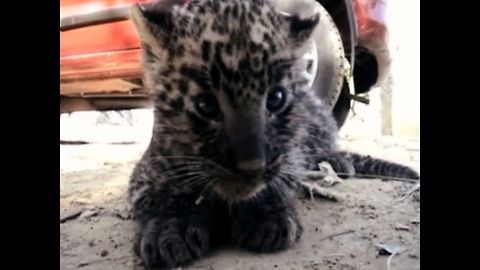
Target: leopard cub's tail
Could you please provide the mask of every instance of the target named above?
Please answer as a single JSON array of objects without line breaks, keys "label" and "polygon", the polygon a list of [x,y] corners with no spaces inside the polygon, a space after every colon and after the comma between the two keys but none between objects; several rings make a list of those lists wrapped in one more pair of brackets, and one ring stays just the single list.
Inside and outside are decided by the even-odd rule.
[{"label": "leopard cub's tail", "polygon": [[379,158],[375,158],[368,155],[363,155],[355,153],[345,152],[340,153],[353,165],[355,171],[355,175],[362,177],[369,178],[393,177],[398,178],[402,178],[413,179],[417,180],[420,179],[420,174],[413,169],[407,166],[385,160]]}]

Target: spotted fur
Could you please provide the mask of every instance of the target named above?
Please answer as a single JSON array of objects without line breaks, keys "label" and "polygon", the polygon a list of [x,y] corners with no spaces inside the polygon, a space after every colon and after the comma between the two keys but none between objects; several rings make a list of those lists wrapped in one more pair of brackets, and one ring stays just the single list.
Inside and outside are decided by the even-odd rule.
[{"label": "spotted fur", "polygon": [[[357,172],[375,174],[372,163],[387,164],[382,161],[339,151],[336,142],[337,134],[336,125],[331,115],[308,87],[308,64],[302,60],[306,42],[319,20],[319,13],[304,17],[282,14],[264,0],[193,0],[185,4],[178,0],[164,0],[157,3],[142,5],[133,9],[132,16],[142,41],[142,57],[146,86],[151,89],[155,99],[153,135],[148,148],[132,173],[128,194],[134,217],[138,224],[138,231],[134,247],[147,266],[161,268],[181,266],[205,255],[214,247],[223,243],[230,243],[252,251],[271,252],[288,248],[298,241],[303,231],[294,205],[300,178],[296,172],[315,169],[317,163],[328,160],[336,171],[351,175]],[[278,88],[286,89],[284,104],[276,111],[266,109],[269,93]],[[200,112],[199,107],[205,94],[215,98],[219,112],[208,117]],[[395,169],[402,168],[400,176],[407,172],[408,176],[419,177],[410,169],[393,163]],[[383,173],[389,174],[386,165],[381,165]]]}]

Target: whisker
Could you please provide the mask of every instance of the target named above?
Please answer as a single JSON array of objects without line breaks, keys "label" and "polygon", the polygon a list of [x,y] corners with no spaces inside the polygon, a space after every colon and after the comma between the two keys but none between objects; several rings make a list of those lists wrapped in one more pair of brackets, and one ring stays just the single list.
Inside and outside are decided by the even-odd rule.
[{"label": "whisker", "polygon": [[200,195],[195,202],[196,205],[200,204],[202,200],[206,197],[203,196],[208,192],[209,188],[213,187],[213,185],[219,180],[215,178],[214,179],[210,181],[210,182],[206,184],[205,188],[203,190]]},{"label": "whisker", "polygon": [[209,175],[204,177],[199,177],[190,181],[190,182],[184,185],[184,187],[187,189],[191,189],[200,186],[204,184],[209,183],[210,179]]},{"label": "whisker", "polygon": [[[280,182],[284,184],[289,187],[288,188],[292,189],[296,189],[296,183],[295,179],[292,179],[287,176],[281,175],[279,175],[278,179],[282,181]],[[297,177],[299,176],[292,175],[291,176]]]},{"label": "whisker", "polygon": [[176,159],[183,160],[181,159],[188,160],[195,160],[202,161],[197,163],[193,162],[191,163],[194,165],[202,164],[205,165],[210,165],[214,167],[214,168],[222,171],[226,174],[230,176],[231,172],[230,170],[215,162],[209,159],[201,157],[189,156],[162,156],[163,158],[168,159]]},{"label": "whisker", "polygon": [[183,174],[177,175],[175,175],[171,177],[167,177],[168,182],[169,181],[177,179],[179,179],[183,178],[187,176],[197,176],[203,174],[203,172],[188,172]]}]

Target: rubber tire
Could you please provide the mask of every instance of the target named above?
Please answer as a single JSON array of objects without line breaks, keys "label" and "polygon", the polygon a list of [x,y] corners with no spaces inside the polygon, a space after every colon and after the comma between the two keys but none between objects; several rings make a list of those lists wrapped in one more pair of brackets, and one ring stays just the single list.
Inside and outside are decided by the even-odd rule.
[{"label": "rubber tire", "polygon": [[351,107],[351,100],[348,86],[346,82],[344,80],[343,85],[340,94],[334,107],[332,113],[334,118],[337,123],[337,126],[339,130],[341,129],[346,121],[350,111]]}]

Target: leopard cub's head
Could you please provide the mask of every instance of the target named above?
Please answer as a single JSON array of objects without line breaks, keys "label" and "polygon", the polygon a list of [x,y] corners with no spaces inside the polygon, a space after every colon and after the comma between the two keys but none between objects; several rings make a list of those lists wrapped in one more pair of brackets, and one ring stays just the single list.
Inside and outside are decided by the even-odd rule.
[{"label": "leopard cub's head", "polygon": [[136,6],[131,14],[140,36],[142,45],[142,59],[146,86],[150,88],[155,98],[155,112],[154,137],[168,137],[171,147],[167,152],[173,155],[197,158],[195,170],[209,177],[214,190],[228,200],[241,200],[251,197],[277,175],[282,156],[287,155],[290,148],[289,142],[295,131],[295,127],[291,122],[295,106],[302,106],[294,102],[304,91],[309,81],[299,61],[305,52],[304,44],[319,21],[319,14],[305,18],[280,12],[267,1],[259,0],[192,0],[186,4],[177,0],[166,0],[154,3]]}]

